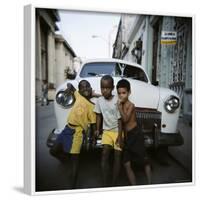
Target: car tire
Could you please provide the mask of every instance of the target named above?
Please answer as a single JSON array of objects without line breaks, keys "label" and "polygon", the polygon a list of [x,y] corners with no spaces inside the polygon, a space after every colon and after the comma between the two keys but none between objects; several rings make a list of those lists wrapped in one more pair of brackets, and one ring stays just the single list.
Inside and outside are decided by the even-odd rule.
[{"label": "car tire", "polygon": [[46,143],[47,147],[52,148],[54,145],[54,140],[53,142],[52,138],[55,137],[55,132],[54,134],[55,129],[56,128],[54,128],[49,135],[47,139],[47,142]]}]

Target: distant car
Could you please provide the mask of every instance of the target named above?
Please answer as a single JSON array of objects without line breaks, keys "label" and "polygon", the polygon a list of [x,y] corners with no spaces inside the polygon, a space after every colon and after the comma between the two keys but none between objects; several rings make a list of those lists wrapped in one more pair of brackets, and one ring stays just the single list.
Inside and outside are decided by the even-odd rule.
[{"label": "distant car", "polygon": [[[127,79],[131,85],[131,91],[130,100],[136,105],[136,115],[139,125],[144,133],[144,142],[146,147],[151,147],[155,148],[173,146],[179,145],[183,144],[183,139],[180,133],[177,129],[177,124],[179,116],[180,106],[180,100],[178,95],[172,90],[152,85],[147,75],[142,66],[135,63],[131,63],[117,59],[96,59],[94,60],[89,60],[83,63],[74,80],[67,80],[66,82],[59,86],[56,92],[56,97],[54,103],[55,112],[57,121],[57,126],[48,137],[47,144],[49,147],[53,146],[56,136],[61,132],[65,125],[68,114],[75,101],[74,95],[67,96],[64,91],[69,81],[78,90],[78,83],[83,79],[87,79],[96,93],[101,93],[100,86],[100,80],[103,75],[108,74],[113,76],[115,86],[119,80],[123,78]],[[86,136],[84,144],[87,148],[90,144],[90,136],[89,132]],[[101,147],[101,141],[99,138],[96,147]],[[91,100],[95,103],[96,99],[92,98]],[[117,95],[115,88],[113,94]]]}]

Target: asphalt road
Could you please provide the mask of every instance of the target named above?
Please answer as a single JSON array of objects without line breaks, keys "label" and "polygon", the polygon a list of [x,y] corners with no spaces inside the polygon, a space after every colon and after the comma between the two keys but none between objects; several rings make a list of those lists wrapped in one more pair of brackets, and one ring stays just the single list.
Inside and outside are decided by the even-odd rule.
[{"label": "asphalt road", "polygon": [[[65,162],[61,162],[54,157],[49,154],[49,149],[46,144],[46,141],[49,134],[56,126],[56,121],[53,108],[53,104],[52,102],[47,106],[41,106],[37,103],[36,110],[36,191],[44,191],[67,190],[71,190],[71,177],[70,179],[71,171],[70,163],[68,160]],[[100,164],[101,150],[86,152],[88,151],[82,151],[80,157],[79,171],[78,178],[77,189],[100,188],[102,187],[102,179]],[[150,154],[151,155],[152,173],[152,184],[165,184],[176,183],[191,182],[191,175],[178,163],[171,157],[167,156],[168,165],[161,165],[154,155]],[[143,169],[136,168],[137,185],[146,185],[147,183],[145,175]],[[128,181],[125,173],[123,167],[122,167],[119,179],[118,180],[117,186],[129,186]]]}]

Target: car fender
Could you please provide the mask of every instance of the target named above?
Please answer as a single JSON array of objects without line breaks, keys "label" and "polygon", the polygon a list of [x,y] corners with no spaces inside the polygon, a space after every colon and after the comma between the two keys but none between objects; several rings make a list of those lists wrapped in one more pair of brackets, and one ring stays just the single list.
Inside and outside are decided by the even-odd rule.
[{"label": "car fender", "polygon": [[[160,88],[160,98],[158,108],[158,112],[159,110],[162,114],[161,123],[161,132],[164,133],[169,134],[178,132],[177,131],[177,126],[180,110],[180,105],[179,107],[174,113],[170,113],[165,110],[164,105],[165,101],[172,95],[173,95],[179,98],[180,99],[178,95],[173,91],[167,88]],[[181,101],[180,104],[181,106]]]}]

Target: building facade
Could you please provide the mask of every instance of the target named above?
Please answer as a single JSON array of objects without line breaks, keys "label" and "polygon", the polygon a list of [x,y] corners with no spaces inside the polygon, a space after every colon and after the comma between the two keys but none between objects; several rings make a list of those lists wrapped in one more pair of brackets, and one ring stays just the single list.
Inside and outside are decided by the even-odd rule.
[{"label": "building facade", "polygon": [[74,64],[74,59],[76,56],[76,55],[73,50],[64,38],[60,35],[55,35],[55,61],[56,65],[55,76],[56,80],[55,83],[55,87],[57,87],[62,83],[68,78],[68,76],[72,75],[75,73]]},{"label": "building facade", "polygon": [[123,14],[120,21],[113,51],[113,57],[123,59],[131,62],[135,62],[142,65],[148,74],[153,84],[168,88],[170,88],[178,93],[182,100],[182,112],[185,116],[189,116],[191,119],[192,103],[192,17],[186,17],[162,16],[140,15]]},{"label": "building facade", "polygon": [[64,38],[60,35],[56,35],[56,31],[58,31],[58,26],[57,28],[56,22],[60,22],[60,18],[57,10],[53,9],[36,9],[36,50],[35,54],[36,64],[36,73],[35,71],[36,79],[36,99],[39,100],[42,96],[41,92],[42,81],[45,80],[48,82],[49,90],[49,94],[54,91],[57,86],[63,82],[64,82],[67,77],[67,73],[72,74],[74,70],[73,69],[73,60],[76,55],[73,50]]}]

